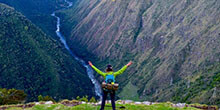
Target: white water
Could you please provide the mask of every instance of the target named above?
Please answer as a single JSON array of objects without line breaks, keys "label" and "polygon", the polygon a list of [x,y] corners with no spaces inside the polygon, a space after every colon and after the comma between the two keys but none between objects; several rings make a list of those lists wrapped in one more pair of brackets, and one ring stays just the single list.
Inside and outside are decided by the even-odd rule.
[{"label": "white water", "polygon": [[[80,64],[81,64],[86,68],[87,74],[90,79],[94,85],[96,95],[100,97],[100,99],[102,98],[101,94],[101,90],[99,82],[95,79],[94,74],[94,73],[91,67],[85,63],[85,61],[76,56],[70,49],[67,43],[66,42],[65,37],[61,34],[60,29],[60,18],[57,16],[56,15],[54,11],[51,15],[52,16],[56,18],[57,18],[57,27],[56,34],[60,39],[60,40],[63,44],[65,47],[74,58],[76,60],[80,62]],[[64,1],[69,4],[68,5],[66,8],[68,8],[72,6],[72,2],[70,2],[66,0]]]}]

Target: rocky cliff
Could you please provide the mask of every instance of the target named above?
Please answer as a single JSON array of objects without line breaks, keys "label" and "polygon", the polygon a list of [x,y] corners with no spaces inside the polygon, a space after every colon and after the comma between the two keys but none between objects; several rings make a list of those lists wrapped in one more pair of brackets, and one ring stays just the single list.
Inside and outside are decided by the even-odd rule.
[{"label": "rocky cliff", "polygon": [[[117,69],[126,63],[130,60],[134,61],[134,65],[125,73],[117,79],[122,84],[119,96],[134,99],[144,99],[160,101],[169,100],[187,102],[197,102],[213,104],[219,103],[220,97],[219,93],[220,79],[220,24],[220,0],[133,0],[115,0],[115,2],[111,0],[78,0],[73,8],[62,12],[59,14],[64,17],[63,26],[67,34],[71,34],[69,43],[74,51],[86,51],[98,57],[96,61],[102,64],[107,63],[113,63]],[[130,90],[134,95],[126,96]],[[83,57],[87,57],[89,56],[81,55]]]}]

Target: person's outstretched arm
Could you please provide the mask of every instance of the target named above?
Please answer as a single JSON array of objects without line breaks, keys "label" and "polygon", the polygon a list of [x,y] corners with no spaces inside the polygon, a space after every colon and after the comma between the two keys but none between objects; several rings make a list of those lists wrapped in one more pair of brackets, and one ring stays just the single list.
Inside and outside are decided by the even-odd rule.
[{"label": "person's outstretched arm", "polygon": [[90,60],[89,62],[88,62],[91,67],[99,74],[103,76],[105,76],[105,73],[100,70],[94,66],[91,62]]},{"label": "person's outstretched arm", "polygon": [[128,64],[123,67],[118,71],[113,74],[116,76],[122,74],[127,68],[129,66],[133,63],[132,62],[131,60]]}]

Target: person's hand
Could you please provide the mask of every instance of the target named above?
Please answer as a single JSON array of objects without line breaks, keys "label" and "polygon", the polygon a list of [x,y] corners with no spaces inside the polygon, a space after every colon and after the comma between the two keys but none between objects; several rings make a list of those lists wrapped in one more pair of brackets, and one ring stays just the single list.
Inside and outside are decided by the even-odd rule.
[{"label": "person's hand", "polygon": [[91,66],[94,65],[90,62],[92,61],[88,61],[89,65]]},{"label": "person's hand", "polygon": [[132,64],[132,61],[131,61],[126,65],[129,66]]}]

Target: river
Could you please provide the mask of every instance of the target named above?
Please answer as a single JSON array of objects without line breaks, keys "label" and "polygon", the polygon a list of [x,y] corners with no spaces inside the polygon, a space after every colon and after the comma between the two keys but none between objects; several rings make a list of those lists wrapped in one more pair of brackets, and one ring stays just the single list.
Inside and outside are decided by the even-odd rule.
[{"label": "river", "polygon": [[[85,61],[74,54],[69,47],[67,43],[65,38],[60,31],[60,17],[56,16],[55,12],[57,11],[55,11],[50,15],[56,18],[57,20],[56,30],[56,34],[59,38],[62,43],[71,55],[76,60],[82,65],[84,66],[87,72],[87,74],[94,86],[95,90],[95,94],[99,97],[100,97],[101,100],[102,97],[101,92],[101,88],[99,82],[95,79],[93,70],[92,69]],[[66,3],[68,3],[68,7],[67,5],[66,9],[71,7],[73,3],[69,1],[65,0]]]}]

